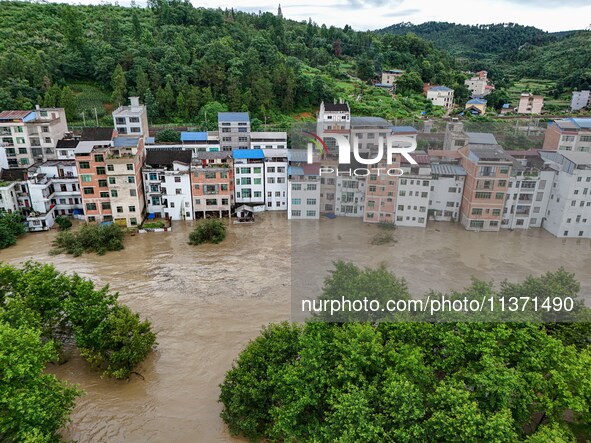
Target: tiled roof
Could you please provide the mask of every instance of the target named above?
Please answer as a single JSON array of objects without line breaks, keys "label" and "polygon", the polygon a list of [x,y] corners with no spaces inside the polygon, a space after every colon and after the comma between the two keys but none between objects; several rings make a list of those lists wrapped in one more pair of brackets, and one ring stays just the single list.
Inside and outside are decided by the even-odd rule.
[{"label": "tiled roof", "polygon": [[21,120],[23,119],[33,111],[26,111],[10,110],[6,110],[8,111],[4,111],[0,112],[0,120]]},{"label": "tiled roof", "polygon": [[349,105],[346,103],[325,103],[324,105],[324,109],[325,111],[334,112],[349,112]]},{"label": "tiled roof", "polygon": [[465,170],[461,165],[446,163],[441,164],[432,164],[431,167],[432,174],[452,176],[463,176],[467,175]]}]

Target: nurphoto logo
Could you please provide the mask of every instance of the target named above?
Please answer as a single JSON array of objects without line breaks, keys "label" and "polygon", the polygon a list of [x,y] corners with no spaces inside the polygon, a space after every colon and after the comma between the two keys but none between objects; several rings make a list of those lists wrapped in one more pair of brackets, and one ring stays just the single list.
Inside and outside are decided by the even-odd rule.
[{"label": "nurphoto logo", "polygon": [[[384,137],[380,135],[378,138],[377,151],[371,150],[372,157],[364,156],[359,147],[357,134],[353,134],[351,140],[342,134],[331,133],[325,137],[334,140],[337,148],[339,165],[348,165],[352,163],[351,153],[353,153],[353,162],[360,165],[376,165],[384,161],[384,152],[387,166],[394,164],[395,155],[399,154],[403,157],[412,165],[418,165],[410,153],[416,150],[417,144],[415,139],[411,137],[389,134]],[[401,176],[404,172],[399,168],[357,168],[344,171],[340,168],[326,167],[320,167],[320,175],[331,174],[343,175],[343,172],[355,176],[367,176],[371,174],[384,174],[392,176]],[[304,132],[310,140],[307,145],[307,164],[314,164],[314,150],[323,155],[329,156],[330,151],[324,139],[317,134],[309,132]]]}]

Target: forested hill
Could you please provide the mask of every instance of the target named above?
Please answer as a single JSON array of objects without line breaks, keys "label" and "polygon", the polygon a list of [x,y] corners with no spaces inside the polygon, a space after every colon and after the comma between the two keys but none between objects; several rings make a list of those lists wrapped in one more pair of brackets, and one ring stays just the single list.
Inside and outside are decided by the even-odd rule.
[{"label": "forested hill", "polygon": [[80,118],[81,111],[93,116],[97,95],[101,95],[98,113],[108,118],[109,107],[124,103],[128,94],[138,95],[148,104],[152,122],[192,122],[205,110],[250,110],[254,117],[276,120],[284,115],[315,110],[321,100],[332,100],[339,90],[339,84],[352,81],[350,74],[365,81],[371,80],[381,68],[401,68],[418,73],[421,81],[453,85],[462,84],[462,76],[454,69],[452,59],[425,40],[415,36],[384,36],[371,32],[355,32],[350,27],[340,28],[287,20],[275,13],[252,14],[231,10],[195,8],[186,0],[152,0],[149,8],[125,7],[110,5],[89,6],[0,1],[0,109],[29,108],[35,103],[65,106],[70,119]]},{"label": "forested hill", "polygon": [[534,27],[511,23],[482,25],[466,25],[443,22],[427,22],[422,24],[402,23],[392,25],[377,32],[404,35],[411,32],[434,43],[435,46],[453,54],[472,58],[477,57],[486,57],[492,54],[500,54],[515,51],[527,44],[540,45],[556,41],[574,32],[549,33]]}]

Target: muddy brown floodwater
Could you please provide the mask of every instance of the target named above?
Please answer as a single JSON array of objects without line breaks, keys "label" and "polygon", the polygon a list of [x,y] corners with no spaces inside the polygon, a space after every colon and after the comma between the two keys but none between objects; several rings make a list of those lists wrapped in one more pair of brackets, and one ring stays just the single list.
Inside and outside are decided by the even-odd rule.
[{"label": "muddy brown floodwater", "polygon": [[[102,378],[77,356],[62,366],[51,366],[49,370],[61,378],[80,385],[87,393],[79,399],[71,417],[72,422],[64,431],[64,437],[82,442],[220,442],[243,441],[231,437],[220,418],[219,385],[237,355],[265,324],[290,319],[291,248],[289,226],[284,213],[266,213],[258,216],[255,225],[230,226],[228,238],[220,245],[188,246],[187,240],[192,224],[174,223],[174,232],[137,235],[126,240],[125,250],[100,257],[91,254],[76,258],[67,255],[49,256],[50,244],[55,232],[30,234],[19,240],[17,245],[0,252],[0,261],[19,263],[29,259],[53,263],[60,271],[75,272],[120,292],[120,300],[150,320],[158,334],[158,348],[139,369],[146,380],[134,376],[129,382],[118,382]],[[397,275],[405,277],[413,294],[421,295],[429,288],[441,290],[459,289],[469,284],[471,275],[487,280],[518,280],[532,273],[537,274],[563,266],[581,281],[583,295],[591,294],[591,240],[560,240],[541,230],[488,233],[469,233],[456,224],[434,223],[426,229],[397,229],[394,234],[398,241],[396,245],[367,248],[367,256],[384,258]],[[363,224],[360,220],[341,219],[293,223],[294,242],[299,248],[307,243],[325,254],[311,254],[306,268],[315,269],[320,277],[333,258],[348,258],[355,249],[367,244],[379,228]]]}]

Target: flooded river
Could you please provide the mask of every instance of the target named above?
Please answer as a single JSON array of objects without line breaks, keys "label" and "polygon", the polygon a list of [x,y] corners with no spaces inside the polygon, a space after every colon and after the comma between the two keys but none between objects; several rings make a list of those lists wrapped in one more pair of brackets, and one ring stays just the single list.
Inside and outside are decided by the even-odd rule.
[{"label": "flooded river", "polygon": [[[221,245],[187,246],[191,224],[175,223],[173,232],[137,235],[126,239],[126,250],[102,256],[88,255],[78,258],[63,255],[50,257],[48,251],[55,232],[26,235],[15,246],[0,252],[0,261],[18,263],[30,259],[53,263],[59,270],[79,273],[120,292],[121,301],[151,320],[158,337],[158,348],[139,370],[146,380],[136,377],[125,383],[102,379],[77,356],[62,366],[49,368],[56,376],[80,385],[87,393],[79,400],[63,437],[81,442],[219,442],[242,441],[231,437],[219,417],[218,386],[237,355],[265,324],[290,319],[291,248],[288,223],[284,213],[258,215],[255,225],[230,226],[228,238]],[[398,275],[407,278],[412,293],[419,296],[430,288],[441,290],[460,289],[470,283],[471,274],[486,280],[507,278],[516,281],[531,273],[538,274],[562,266],[577,275],[585,294],[591,294],[591,240],[559,240],[542,230],[489,233],[471,233],[454,224],[444,223],[430,224],[428,229],[397,229],[394,234],[398,241],[395,245],[364,248],[379,229],[355,219],[341,219],[293,224],[294,241],[298,248],[308,245],[325,254],[308,254],[306,269],[327,270],[332,259],[351,257],[354,250],[366,250],[363,264],[385,261]]]}]

